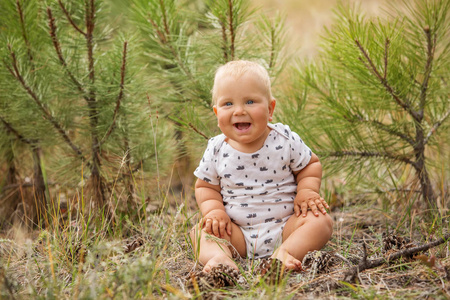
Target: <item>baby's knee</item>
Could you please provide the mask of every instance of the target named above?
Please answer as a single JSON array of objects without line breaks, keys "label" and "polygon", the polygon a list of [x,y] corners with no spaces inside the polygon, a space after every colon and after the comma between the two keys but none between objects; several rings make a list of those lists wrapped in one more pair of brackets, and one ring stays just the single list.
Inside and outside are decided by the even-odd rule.
[{"label": "baby's knee", "polygon": [[324,215],[323,214],[323,218],[321,218],[323,228],[329,233],[330,236],[330,238],[333,230],[333,221],[330,215],[328,214]]},{"label": "baby's knee", "polygon": [[193,226],[189,233],[189,235],[192,241],[195,241],[201,237],[203,229],[198,224],[194,226]]},{"label": "baby's knee", "polygon": [[331,236],[333,229],[333,221],[329,214],[319,214],[319,216],[312,216],[308,221],[313,222],[315,227],[320,228],[322,233]]}]

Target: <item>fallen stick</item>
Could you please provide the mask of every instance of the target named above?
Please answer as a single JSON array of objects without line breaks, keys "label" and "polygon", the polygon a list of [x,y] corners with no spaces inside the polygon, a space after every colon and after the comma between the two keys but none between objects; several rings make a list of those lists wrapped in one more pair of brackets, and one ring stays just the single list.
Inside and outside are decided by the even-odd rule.
[{"label": "fallen stick", "polygon": [[351,268],[344,273],[342,281],[351,283],[355,282],[357,274],[365,270],[377,267],[385,263],[389,263],[390,261],[395,260],[401,257],[406,257],[429,249],[437,246],[445,242],[450,239],[450,233],[447,233],[444,237],[423,245],[404,249],[390,255],[386,257],[379,258],[374,260],[367,260],[366,244],[363,244],[364,256],[361,261],[357,266]]}]

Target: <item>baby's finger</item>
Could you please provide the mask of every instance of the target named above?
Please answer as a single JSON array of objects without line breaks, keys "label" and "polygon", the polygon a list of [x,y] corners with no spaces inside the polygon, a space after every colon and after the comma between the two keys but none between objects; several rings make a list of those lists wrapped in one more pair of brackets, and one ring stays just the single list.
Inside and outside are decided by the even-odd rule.
[{"label": "baby's finger", "polygon": [[230,237],[231,235],[231,226],[232,228],[231,222],[228,222],[226,225],[227,232]]},{"label": "baby's finger", "polygon": [[301,209],[299,205],[298,204],[294,204],[294,212],[296,217],[299,217],[301,212]]},{"label": "baby's finger", "polygon": [[212,234],[212,230],[211,226],[212,224],[212,220],[210,219],[206,219],[204,222],[204,227],[205,231],[209,234]]},{"label": "baby's finger", "polygon": [[303,217],[306,217],[308,208],[308,206],[306,202],[302,202],[301,205],[301,209]]},{"label": "baby's finger", "polygon": [[325,208],[324,205],[323,199],[322,198],[316,202],[317,206],[321,212],[325,215],[327,213]]},{"label": "baby's finger", "polygon": [[219,228],[220,236],[221,238],[225,237],[226,231],[226,223],[224,222],[220,222],[219,224]]},{"label": "baby's finger", "polygon": [[322,198],[320,199],[324,207],[328,209],[330,208],[327,202]]},{"label": "baby's finger", "polygon": [[311,210],[315,216],[316,216],[320,215],[318,213],[318,209],[314,200],[310,200],[308,203],[310,208],[311,208]]},{"label": "baby's finger", "polygon": [[219,224],[218,220],[214,219],[212,225],[213,234],[217,237],[220,237]]}]

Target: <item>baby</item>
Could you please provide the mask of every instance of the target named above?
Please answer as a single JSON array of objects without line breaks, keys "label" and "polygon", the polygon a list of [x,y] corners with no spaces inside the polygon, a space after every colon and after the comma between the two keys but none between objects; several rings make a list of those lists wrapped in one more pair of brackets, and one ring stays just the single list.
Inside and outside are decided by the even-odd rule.
[{"label": "baby", "polygon": [[232,258],[231,249],[225,243],[206,237],[212,235],[225,240],[235,248],[241,257],[259,258],[270,257],[280,259],[287,269],[301,270],[301,261],[308,251],[321,249],[332,236],[332,221],[324,208],[330,208],[319,194],[322,172],[322,168],[318,158],[287,125],[271,123],[276,101],[272,96],[269,73],[259,64],[248,61],[232,61],[217,69],[212,92],[213,108],[222,134],[210,139],[200,164],[194,173],[197,178],[195,189],[196,200],[203,217],[200,226],[191,231],[191,238],[205,272],[221,263],[237,268]]}]

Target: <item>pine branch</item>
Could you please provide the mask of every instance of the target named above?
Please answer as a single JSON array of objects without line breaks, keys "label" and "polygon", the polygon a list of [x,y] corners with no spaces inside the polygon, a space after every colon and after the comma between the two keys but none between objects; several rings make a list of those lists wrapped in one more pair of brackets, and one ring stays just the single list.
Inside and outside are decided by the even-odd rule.
[{"label": "pine branch", "polygon": [[392,87],[388,82],[378,71],[372,60],[369,56],[367,52],[363,47],[359,41],[359,40],[355,39],[355,42],[361,52],[365,58],[368,64],[361,58],[359,59],[362,61],[369,71],[373,73],[380,81],[384,87],[393,98],[397,104],[410,114],[416,121],[420,122],[421,119],[419,114],[413,110],[409,101],[409,100],[404,101],[397,95]]},{"label": "pine branch", "polygon": [[273,69],[272,68],[274,64],[275,58],[275,38],[275,30],[271,25],[271,30],[270,34],[271,40],[270,60],[269,61],[269,69]]},{"label": "pine branch", "polygon": [[55,23],[55,19],[53,18],[52,11],[49,6],[48,8],[47,6],[47,14],[49,22],[48,22],[53,45],[58,57],[60,63],[63,67],[65,71],[70,78],[72,82],[76,85],[77,88],[84,96],[85,92],[81,83],[78,81],[69,69],[66,61],[62,53],[61,46],[56,34],[57,30],[56,24]]},{"label": "pine branch", "polygon": [[450,235],[448,232],[444,237],[423,245],[415,247],[407,248],[403,250],[398,251],[384,258],[380,258],[373,260],[367,260],[367,256],[365,242],[363,245],[364,252],[364,256],[361,261],[358,265],[348,270],[344,273],[342,281],[351,283],[355,281],[357,274],[367,269],[371,269],[398,259],[402,257],[409,257],[420,252],[422,252],[446,242],[450,239]]},{"label": "pine branch", "polygon": [[230,48],[231,60],[234,60],[235,54],[235,29],[233,23],[233,5],[232,0],[228,0],[229,16],[229,23],[230,41]]},{"label": "pine branch", "polygon": [[[152,19],[148,17],[148,20],[155,30],[162,45],[168,47],[171,53],[177,64],[188,78],[192,81],[197,84],[196,80],[189,70],[185,65],[181,59],[179,54],[173,46],[170,40],[170,36],[171,34],[170,29],[167,22],[167,15],[164,4],[160,4],[163,20],[164,31],[161,31],[157,23]],[[162,2],[162,0],[159,1]]]},{"label": "pine branch", "polygon": [[158,38],[161,43],[161,44],[166,45],[167,41],[165,34],[159,29],[159,27],[153,19],[149,18],[148,19],[148,20],[153,27],[157,34]]},{"label": "pine branch", "polygon": [[58,0],[59,5],[61,8],[67,19],[74,29],[80,33],[84,36],[88,35],[87,34],[77,26],[71,17],[69,13],[65,7],[61,0]]},{"label": "pine branch", "polygon": [[416,164],[415,162],[411,161],[408,157],[404,156],[396,155],[388,153],[373,152],[359,151],[334,151],[336,152],[331,152],[325,153],[326,156],[331,157],[338,157],[353,156],[365,158],[376,157],[380,157],[385,158],[396,161],[408,164],[415,166]]},{"label": "pine branch", "polygon": [[46,106],[37,95],[26,82],[19,70],[15,53],[12,50],[9,44],[8,47],[12,61],[12,65],[13,69],[8,66],[7,67],[9,71],[19,82],[28,94],[34,101],[42,112],[45,119],[49,121],[62,137],[63,139],[71,148],[83,162],[86,160],[80,149],[73,143],[65,131],[52,115],[49,110]]},{"label": "pine branch", "polygon": [[373,126],[393,135],[397,136],[408,143],[412,146],[416,145],[415,144],[415,140],[414,142],[413,138],[402,132],[400,132],[379,121],[375,120],[367,119],[363,118],[360,116],[355,116],[359,121],[373,125]]},{"label": "pine branch", "polygon": [[425,67],[424,78],[421,86],[420,97],[420,108],[419,112],[420,120],[422,120],[425,106],[426,102],[428,86],[429,79],[431,75],[432,69],[432,65],[434,57],[436,42],[436,33],[432,41],[430,29],[427,25],[424,29],[424,32],[426,36],[427,44],[427,59]]},{"label": "pine branch", "polygon": [[385,80],[387,79],[388,63],[388,52],[390,44],[390,42],[389,38],[386,38],[385,43],[384,61],[384,74],[383,79]]},{"label": "pine branch", "polygon": [[219,18],[219,22],[221,27],[222,33],[223,46],[222,46],[224,57],[224,61],[227,62],[229,61],[228,54],[228,40],[226,32],[226,27],[224,22]]},{"label": "pine branch", "polygon": [[116,102],[116,104],[113,116],[113,120],[106,134],[102,140],[101,139],[100,145],[102,145],[109,137],[115,128],[117,116],[123,97],[124,85],[126,69],[127,44],[127,41],[125,41],[123,47],[122,63],[121,68],[120,89]]},{"label": "pine branch", "polygon": [[168,38],[170,38],[170,32],[167,20],[167,15],[164,3],[164,0],[159,0],[162,13],[163,20],[164,30]]},{"label": "pine branch", "polygon": [[450,114],[450,110],[448,110],[443,116],[441,119],[436,122],[430,130],[426,137],[425,138],[423,142],[424,145],[426,145],[431,137],[437,130],[446,120],[449,116]]},{"label": "pine branch", "polygon": [[1,116],[0,115],[0,120],[3,124],[7,131],[11,133],[20,141],[24,143],[29,145],[33,144],[37,142],[37,140],[31,140],[24,137],[8,122]]},{"label": "pine branch", "polygon": [[16,5],[17,11],[19,15],[20,22],[22,34],[25,44],[27,48],[27,52],[30,62],[33,63],[33,56],[31,52],[31,46],[26,32],[25,25],[25,20],[23,12],[22,7],[19,0],[16,0]]},{"label": "pine branch", "polygon": [[209,140],[209,137],[207,136],[196,128],[192,123],[190,123],[188,124],[191,129],[192,129],[197,133],[203,137],[207,140]]}]

